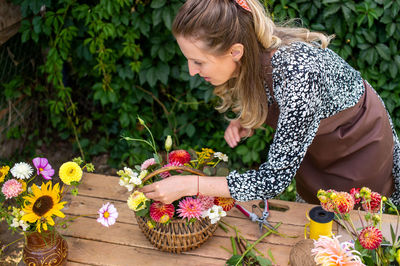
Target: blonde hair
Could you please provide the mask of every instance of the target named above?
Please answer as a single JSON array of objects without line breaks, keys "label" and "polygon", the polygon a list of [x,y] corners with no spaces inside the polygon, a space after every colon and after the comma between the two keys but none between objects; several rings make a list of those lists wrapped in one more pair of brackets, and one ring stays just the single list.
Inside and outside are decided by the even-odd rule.
[{"label": "blonde hair", "polygon": [[219,86],[215,87],[214,92],[221,99],[221,103],[216,109],[221,112],[225,112],[230,109],[235,112],[242,126],[246,128],[258,128],[265,122],[268,114],[268,103],[264,85],[264,71],[262,61],[262,54],[273,50],[296,41],[312,42],[319,41],[322,48],[326,48],[331,38],[322,33],[312,32],[304,28],[277,26],[268,15],[263,5],[257,0],[246,0],[252,12],[245,10],[233,0],[187,0],[181,8],[174,20],[172,29],[173,35],[200,40],[206,45],[208,52],[218,55],[225,54],[234,43],[241,43],[244,47],[244,53],[239,64],[240,70],[238,76]]}]

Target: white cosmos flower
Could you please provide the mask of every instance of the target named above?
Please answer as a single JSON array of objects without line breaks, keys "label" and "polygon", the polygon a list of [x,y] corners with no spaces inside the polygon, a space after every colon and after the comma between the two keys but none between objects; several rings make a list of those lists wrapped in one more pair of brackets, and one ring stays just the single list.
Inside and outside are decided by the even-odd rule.
[{"label": "white cosmos flower", "polygon": [[215,205],[214,204],[211,208],[203,212],[202,215],[203,218],[207,217],[211,220],[211,224],[214,224],[220,220],[222,216],[223,217],[226,216],[226,213],[221,206]]},{"label": "white cosmos flower", "polygon": [[20,179],[29,179],[31,176],[33,172],[33,168],[28,164],[24,162],[19,162],[21,163],[16,163],[11,169],[10,171],[13,176],[14,177]]}]

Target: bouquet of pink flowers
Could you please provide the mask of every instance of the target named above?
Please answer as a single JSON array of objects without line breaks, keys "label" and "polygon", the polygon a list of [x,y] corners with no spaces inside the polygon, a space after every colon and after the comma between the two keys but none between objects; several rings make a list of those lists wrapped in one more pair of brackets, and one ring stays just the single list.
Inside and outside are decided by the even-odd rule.
[{"label": "bouquet of pink flowers", "polygon": [[[144,194],[136,190],[136,189],[148,184],[167,178],[172,175],[180,175],[189,173],[185,169],[192,169],[201,171],[205,174],[210,176],[215,175],[225,175],[229,172],[225,165],[228,160],[226,155],[208,148],[202,148],[201,151],[189,151],[181,149],[171,151],[172,143],[172,138],[168,136],[165,142],[165,151],[164,155],[158,152],[151,132],[146,125],[143,120],[139,118],[139,122],[146,128],[151,137],[150,141],[142,139],[134,139],[127,137],[123,137],[129,141],[135,141],[144,143],[151,147],[153,151],[153,157],[148,159],[132,168],[126,167],[116,173],[120,176],[119,184],[134,192],[129,197],[127,201],[128,207],[135,212],[137,216],[146,216],[148,219],[148,227],[153,228],[157,223],[166,224],[175,219],[185,219],[189,223],[196,221],[198,219],[209,218],[212,224],[216,223],[222,217],[234,206],[234,200],[230,198],[213,197],[200,195],[184,197],[170,204],[166,204],[146,198]],[[154,171],[160,172],[158,175],[150,176]],[[158,171],[165,168],[176,170]]]},{"label": "bouquet of pink flowers", "polygon": [[[319,190],[317,196],[320,201],[322,207],[327,211],[335,213],[335,217],[339,224],[345,228],[353,240],[340,243],[338,239],[341,236],[323,237],[314,242],[314,248],[312,251],[316,263],[327,265],[390,265],[395,262],[400,263],[400,239],[398,236],[398,220],[395,230],[390,224],[391,240],[384,239],[381,229],[382,227],[382,212],[385,206],[397,214],[398,219],[400,217],[396,206],[390,200],[376,192],[371,191],[368,187],[354,188],[349,192],[340,192],[333,190]],[[359,223],[361,226],[357,227],[349,214],[359,203],[364,211],[364,216],[358,211]]]}]

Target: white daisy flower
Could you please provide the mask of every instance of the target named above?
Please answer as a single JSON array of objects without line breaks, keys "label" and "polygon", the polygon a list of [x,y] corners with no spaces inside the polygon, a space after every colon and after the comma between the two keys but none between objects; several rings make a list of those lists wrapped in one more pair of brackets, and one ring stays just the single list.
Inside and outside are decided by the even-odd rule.
[{"label": "white daisy flower", "polygon": [[225,162],[229,161],[228,160],[228,156],[227,155],[220,152],[215,152],[214,154],[214,158],[215,157]]},{"label": "white daisy flower", "polygon": [[19,162],[21,163],[16,163],[10,171],[13,176],[14,177],[20,179],[29,179],[31,176],[33,172],[33,168],[28,164],[24,162]]}]

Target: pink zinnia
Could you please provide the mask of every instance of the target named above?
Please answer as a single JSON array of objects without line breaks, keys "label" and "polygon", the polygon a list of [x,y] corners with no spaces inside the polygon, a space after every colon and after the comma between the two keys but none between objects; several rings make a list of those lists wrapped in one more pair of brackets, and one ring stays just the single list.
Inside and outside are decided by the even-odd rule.
[{"label": "pink zinnia", "polygon": [[108,227],[114,224],[115,223],[117,218],[118,218],[118,214],[117,210],[114,206],[114,205],[108,202],[106,204],[102,204],[104,205],[98,210],[99,218],[96,220],[104,226]]},{"label": "pink zinnia", "polygon": [[146,160],[142,163],[141,167],[141,171],[145,170],[150,166],[156,164],[156,163],[154,158],[151,158]]},{"label": "pink zinnia", "polygon": [[380,245],[382,241],[382,232],[374,226],[370,226],[365,228],[360,232],[359,239],[359,241],[362,247],[366,249],[372,250],[378,248]]},{"label": "pink zinnia", "polygon": [[186,163],[189,163],[191,159],[190,154],[185,150],[173,150],[169,155],[169,161],[170,163],[174,162],[179,163],[183,165]]},{"label": "pink zinnia", "polygon": [[196,198],[201,202],[202,206],[202,210],[207,210],[211,208],[214,204],[214,197],[202,195],[201,194]]},{"label": "pink zinnia", "polygon": [[12,179],[7,181],[3,184],[2,191],[3,195],[4,194],[6,199],[11,199],[9,198],[17,197],[23,190],[22,183],[18,182],[16,179]]},{"label": "pink zinnia", "polygon": [[198,218],[201,216],[202,212],[202,204],[199,199],[190,197],[185,198],[179,202],[179,209],[176,211],[178,212],[180,217],[185,218],[189,220],[193,218]]},{"label": "pink zinnia", "polygon": [[165,220],[165,216],[166,214],[169,218],[170,219],[173,217],[175,209],[173,205],[171,204],[165,204],[161,202],[157,201],[154,201],[150,206],[149,212],[152,219],[157,222],[161,222],[161,218],[163,218],[163,216]]},{"label": "pink zinnia", "polygon": [[37,170],[37,175],[42,175],[44,179],[49,180],[53,179],[51,178],[54,174],[55,171],[54,170],[46,158],[42,158],[38,157],[36,159],[35,157],[32,161],[34,165]]},{"label": "pink zinnia", "polygon": [[[170,163],[169,163],[163,166],[162,168],[163,168],[171,166],[182,166],[184,165],[178,162],[172,162]],[[169,171],[166,172],[164,172],[159,174],[162,178],[166,178],[172,175],[170,173]]]}]

